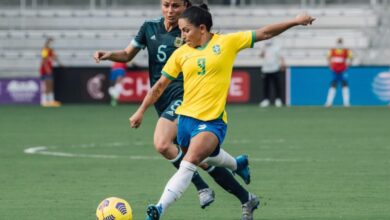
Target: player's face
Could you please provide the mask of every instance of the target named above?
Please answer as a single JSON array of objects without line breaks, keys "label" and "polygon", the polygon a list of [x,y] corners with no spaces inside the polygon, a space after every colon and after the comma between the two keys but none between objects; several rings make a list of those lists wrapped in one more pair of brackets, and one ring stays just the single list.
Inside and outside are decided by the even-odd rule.
[{"label": "player's face", "polygon": [[168,23],[173,24],[177,24],[179,16],[183,13],[186,8],[186,4],[185,4],[184,0],[161,0],[161,4],[162,12],[164,18]]},{"label": "player's face", "polygon": [[193,47],[201,46],[202,27],[196,27],[190,23],[189,23],[187,19],[183,18],[182,18],[180,19],[179,20],[179,26],[183,40],[185,41],[188,46]]}]

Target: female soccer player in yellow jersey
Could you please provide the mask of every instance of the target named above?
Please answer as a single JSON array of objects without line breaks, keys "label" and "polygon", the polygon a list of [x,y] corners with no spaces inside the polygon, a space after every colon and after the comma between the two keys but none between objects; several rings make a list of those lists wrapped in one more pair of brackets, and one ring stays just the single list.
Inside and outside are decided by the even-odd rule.
[{"label": "female soccer player in yellow jersey", "polygon": [[[182,43],[180,30],[178,27],[178,18],[191,3],[189,0],[159,0],[161,7],[162,17],[146,20],[140,28],[137,34],[125,49],[118,51],[95,51],[94,58],[98,63],[103,60],[107,60],[121,62],[129,62],[143,49],[148,49],[149,78],[152,86],[156,83],[161,76],[161,71],[167,60],[170,56]],[[178,168],[183,157],[181,150],[174,142],[176,138],[177,130],[176,122],[177,116],[174,111],[176,107],[180,104],[183,96],[183,81],[181,77],[171,83],[154,106],[159,117],[157,121],[154,133],[154,144],[156,151],[170,161],[174,166]],[[197,189],[201,207],[204,208],[214,201],[214,192],[202,178],[198,173],[195,173],[192,181]]]},{"label": "female soccer player in yellow jersey", "polygon": [[191,179],[199,164],[203,162],[213,165],[227,168],[237,173],[241,176],[246,176],[248,169],[248,160],[242,157],[235,158],[220,148],[225,136],[227,125],[227,116],[225,108],[233,65],[237,53],[243,49],[252,47],[254,43],[271,38],[294,26],[311,24],[315,19],[309,15],[301,14],[290,20],[283,22],[266,26],[254,31],[239,32],[231,34],[221,35],[210,32],[212,25],[212,16],[207,10],[194,6],[186,9],[179,19],[179,27],[186,44],[175,51],[164,66],[161,77],[151,89],[138,109],[130,119],[131,127],[136,128],[140,126],[144,113],[149,106],[156,102],[169,83],[183,73],[184,85],[184,95],[182,105],[177,108],[176,112],[179,116],[177,140],[180,146],[188,148],[178,170],[169,180],[159,201],[156,205],[148,205],[146,220],[158,220],[171,204],[179,199],[190,183]]},{"label": "female soccer player in yellow jersey", "polygon": [[[163,67],[171,55],[183,42],[181,39],[181,33],[178,27],[178,20],[183,11],[192,4],[202,4],[204,0],[159,0],[163,16],[156,19],[146,20],[140,28],[137,34],[125,49],[117,51],[96,51],[93,58],[98,62],[105,60],[121,62],[129,62],[137,55],[140,50],[144,48],[148,50],[149,68],[149,76],[152,87],[158,81],[161,76],[161,72]],[[154,132],[154,145],[156,150],[173,164],[178,169],[185,154],[175,143],[177,132],[177,115],[175,110],[181,103],[184,94],[182,77],[178,77],[177,79],[170,83],[154,106],[159,117]],[[249,220],[254,208],[259,205],[259,199],[253,194],[247,191],[226,168],[221,167],[209,166],[203,163],[202,167],[223,189],[232,194],[239,200],[242,206],[242,220]],[[214,201],[214,192],[196,171],[192,178],[192,182],[195,186],[198,192],[199,201],[201,208],[205,208]],[[249,183],[249,174],[245,176],[245,182]]]}]

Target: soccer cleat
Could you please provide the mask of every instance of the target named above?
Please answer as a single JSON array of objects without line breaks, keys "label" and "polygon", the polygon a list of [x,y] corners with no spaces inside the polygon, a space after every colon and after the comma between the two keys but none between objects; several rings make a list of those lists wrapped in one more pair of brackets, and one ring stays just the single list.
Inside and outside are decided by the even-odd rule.
[{"label": "soccer cleat", "polygon": [[253,213],[255,209],[257,209],[260,204],[260,201],[258,197],[253,194],[249,193],[249,201],[243,204],[242,207],[242,216],[241,220],[253,220]]},{"label": "soccer cleat", "polygon": [[260,102],[259,106],[263,108],[266,107],[268,107],[270,105],[270,101],[267,99],[265,99],[261,102]]},{"label": "soccer cleat", "polygon": [[57,101],[53,101],[51,102],[50,103],[51,107],[59,107],[63,104],[61,102]]},{"label": "soccer cleat", "polygon": [[203,209],[210,205],[212,203],[213,203],[215,198],[215,194],[213,190],[209,188],[205,188],[198,191],[199,200],[201,208]]},{"label": "soccer cleat", "polygon": [[50,104],[47,102],[42,102],[41,105],[43,107],[50,107]]},{"label": "soccer cleat", "polygon": [[280,98],[277,98],[275,101],[275,106],[278,107],[282,107],[283,105],[283,104]]},{"label": "soccer cleat", "polygon": [[41,103],[41,106],[44,107],[59,107],[61,106],[61,102],[55,101],[51,101],[53,102],[45,102]]},{"label": "soccer cleat", "polygon": [[161,211],[161,206],[158,206],[152,204],[147,207],[147,211],[146,220],[159,220],[160,218],[161,213],[162,209]]},{"label": "soccer cleat", "polygon": [[236,171],[233,172],[237,174],[244,180],[244,182],[247,184],[251,183],[250,182],[250,173],[248,157],[247,155],[241,155],[235,158],[237,163],[237,167]]}]

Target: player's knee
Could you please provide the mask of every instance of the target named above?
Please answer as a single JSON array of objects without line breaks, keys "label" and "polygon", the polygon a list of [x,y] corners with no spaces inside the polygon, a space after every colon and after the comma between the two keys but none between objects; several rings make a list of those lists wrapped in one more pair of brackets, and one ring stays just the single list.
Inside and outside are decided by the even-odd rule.
[{"label": "player's knee", "polygon": [[198,165],[203,161],[202,158],[198,157],[200,156],[194,155],[188,155],[188,153],[185,157],[185,160],[193,164]]},{"label": "player's knee", "polygon": [[344,87],[348,87],[348,82],[347,81],[343,81],[342,86]]},{"label": "player's knee", "polygon": [[206,163],[203,162],[199,164],[199,167],[203,168],[202,169],[207,171],[210,167],[211,166]]},{"label": "player's knee", "polygon": [[155,139],[154,141],[154,145],[157,152],[160,152],[158,153],[165,155],[168,151],[169,153],[169,151],[172,146],[172,142],[171,140],[159,139]]}]

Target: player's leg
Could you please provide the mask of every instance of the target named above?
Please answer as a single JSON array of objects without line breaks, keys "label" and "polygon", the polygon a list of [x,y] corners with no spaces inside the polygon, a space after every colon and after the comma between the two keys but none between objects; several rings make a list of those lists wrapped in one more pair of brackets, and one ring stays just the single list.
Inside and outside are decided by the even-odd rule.
[{"label": "player's leg", "polygon": [[[182,161],[179,169],[173,177],[169,181],[166,186],[164,191],[157,205],[161,212],[162,213],[172,204],[179,199],[188,187],[190,183],[191,178],[197,167],[203,160],[213,153],[217,149],[218,145],[218,140],[217,136],[212,133],[208,131],[203,132],[199,133],[191,139],[190,145],[186,154]],[[218,164],[221,166],[225,166],[230,168],[240,166],[235,164],[237,163],[233,158],[234,164],[233,166],[229,160],[218,160]],[[221,154],[222,151],[220,151],[217,156]],[[222,157],[226,158],[226,154]]]},{"label": "player's leg", "polygon": [[259,107],[268,107],[270,105],[269,94],[269,74],[262,73],[263,85],[263,97],[264,97],[262,101],[261,101],[259,105],[261,106]]},{"label": "player's leg", "polygon": [[209,173],[209,174],[215,181],[217,183],[224,189],[235,196],[239,199],[242,205],[243,205],[248,202],[249,202],[249,192],[243,188],[240,184],[234,177],[231,172],[225,168],[221,167],[209,166],[208,164],[204,163],[200,165],[205,171]]},{"label": "player's leg", "polygon": [[47,89],[46,76],[44,75],[42,76],[41,77],[41,105],[43,106],[47,106],[48,102]]},{"label": "player's leg", "polygon": [[[184,192],[188,187],[194,174],[196,171],[197,167],[203,159],[213,152],[217,145],[218,139],[209,132],[203,132],[202,134],[198,134],[192,138],[192,130],[197,127],[197,120],[187,117],[180,117],[178,127],[179,125],[178,134],[178,143],[184,147],[188,147],[186,154],[182,161],[178,170],[170,179],[166,185],[158,203],[155,205],[149,205],[147,209],[147,220],[158,220],[168,207],[181,197]],[[204,135],[208,134],[210,137],[204,141]]]},{"label": "player's leg", "polygon": [[260,205],[260,201],[258,197],[251,193],[246,190],[234,177],[230,171],[225,168],[212,166],[209,166],[206,170],[219,185],[226,191],[230,193],[236,197],[241,202],[242,208],[242,220],[248,220],[253,219],[253,211]]},{"label": "player's leg", "polygon": [[54,84],[52,75],[46,75],[48,74],[41,76],[42,82],[42,88],[41,101],[41,105],[47,107],[56,107],[60,106],[60,103],[54,100]]},{"label": "player's leg", "polygon": [[46,82],[47,90],[47,99],[51,107],[58,107],[62,104],[61,103],[55,100],[54,91],[54,79],[52,75],[51,75],[47,78]]},{"label": "player's leg", "polygon": [[349,107],[350,105],[350,93],[348,84],[347,80],[347,76],[344,74],[340,75],[342,76],[342,90],[343,104],[345,107]]},{"label": "player's leg", "polygon": [[112,71],[110,77],[110,81],[114,83],[113,84],[109,89],[109,93],[111,98],[111,104],[112,106],[116,106],[118,104],[118,100],[121,93],[123,89],[122,81],[125,75],[125,70],[121,69],[116,69]]},{"label": "player's leg", "polygon": [[227,169],[222,167],[208,166],[210,167],[205,171],[209,173],[209,174],[215,181],[217,183],[226,191],[232,194],[238,198],[242,204],[243,204],[248,201],[248,197],[249,193],[234,177],[232,173]]},{"label": "player's leg", "polygon": [[[165,111],[161,116],[158,121],[155,129],[154,136],[154,145],[157,151],[167,159],[178,169],[182,160],[184,155],[180,148],[172,141],[176,139],[177,130],[177,126],[175,120],[176,116],[175,114],[171,115],[169,111]],[[198,172],[195,172],[192,181],[196,188],[198,193],[200,205],[203,209],[204,208],[211,204],[214,200],[214,194],[213,190],[209,188],[208,184],[202,179]]]},{"label": "player's leg", "polygon": [[329,88],[327,97],[325,105],[327,107],[329,107],[333,105],[333,103],[336,93],[336,89],[338,78],[338,74],[334,72],[332,72],[333,74],[333,81],[332,79],[331,84]]},{"label": "player's leg", "polygon": [[[225,168],[221,167],[209,166],[206,164],[202,164],[202,168],[206,170],[220,186],[230,193],[236,196],[240,201],[242,205],[243,211],[243,220],[251,219],[253,215],[253,210],[257,208],[260,202],[258,198],[243,188],[234,177],[231,172]],[[225,136],[226,130],[226,124],[221,121],[218,123],[216,123],[211,126],[207,124],[207,127],[203,130],[208,130],[215,134],[218,140],[218,149],[211,154],[212,157],[207,158],[210,160],[217,160],[213,162],[222,164],[227,162],[228,165],[231,170],[237,170],[237,167],[241,167],[239,171],[236,171],[248,184],[250,180],[250,175],[249,168],[243,168],[248,165],[247,157],[243,156],[238,157],[234,158],[222,149],[219,149],[219,143],[223,143],[222,142]]]},{"label": "player's leg", "polygon": [[47,96],[46,98],[48,103],[52,103],[54,101],[53,88],[53,81],[51,77],[45,80],[46,92],[46,96]]},{"label": "player's leg", "polygon": [[[209,155],[220,155],[222,151],[219,150],[219,145],[223,140],[226,133],[226,125],[221,119],[220,122],[203,122],[189,117],[181,116],[179,120],[179,124],[178,141],[180,145],[185,147],[189,145],[188,150],[181,164],[179,169],[173,177],[169,180],[161,197],[157,205],[149,206],[147,212],[148,219],[159,219],[159,216],[174,202],[181,197],[182,193],[187,189],[194,172],[196,171],[196,167]],[[218,160],[219,165],[228,167],[233,166],[239,167],[234,159],[233,165],[228,161]],[[154,218],[157,214],[158,218]]]},{"label": "player's leg", "polygon": [[180,149],[179,150],[173,142],[174,138],[175,139],[177,131],[177,127],[175,122],[168,119],[163,116],[158,119],[155,129],[154,134],[154,144],[156,151],[169,160],[173,160],[178,156]]},{"label": "player's leg", "polygon": [[109,80],[110,84],[108,89],[108,93],[110,96],[111,101],[110,103],[112,106],[116,106],[116,100],[115,95],[116,97],[116,92],[114,86],[115,88],[116,78],[116,72],[113,70],[110,71]]},{"label": "player's leg", "polygon": [[211,157],[206,158],[203,162],[214,166],[227,168],[237,174],[243,179],[246,184],[250,184],[250,174],[248,158],[246,155],[242,155],[235,158],[228,153],[222,149],[220,149],[218,153],[218,154],[210,156]]},{"label": "player's leg", "polygon": [[[178,136],[178,141],[186,146],[190,145],[192,146],[192,142],[199,139],[203,137],[210,139],[214,139],[211,137],[216,137],[217,142],[217,146],[215,151],[203,161],[200,161],[203,163],[205,163],[219,167],[224,167],[229,169],[233,171],[242,177],[248,185],[250,181],[250,175],[247,156],[240,156],[236,158],[232,157],[229,153],[220,148],[220,145],[223,141],[225,137],[227,129],[227,124],[221,119],[209,121],[202,121],[191,118],[181,116],[179,120],[186,122],[186,120],[191,122],[193,125],[191,128],[191,143],[184,142],[182,136],[182,131],[179,131]],[[193,161],[198,158],[194,159],[190,157],[191,161]],[[189,148],[188,151],[194,151]],[[195,152],[191,155],[197,155]],[[195,161],[199,164],[201,162]],[[211,141],[210,144],[214,144]],[[180,122],[179,125],[181,127]]]},{"label": "player's leg", "polygon": [[277,107],[281,107],[283,105],[281,97],[281,93],[280,78],[281,72],[279,71],[272,74],[273,82],[273,86],[275,93],[275,106]]}]

